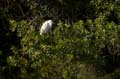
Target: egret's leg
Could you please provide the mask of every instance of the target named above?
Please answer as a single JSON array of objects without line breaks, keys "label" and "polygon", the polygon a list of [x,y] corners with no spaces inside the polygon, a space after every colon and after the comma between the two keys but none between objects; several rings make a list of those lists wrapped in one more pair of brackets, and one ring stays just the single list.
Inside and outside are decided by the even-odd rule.
[{"label": "egret's leg", "polygon": [[51,46],[53,42],[53,37],[51,29],[49,33],[49,38],[50,40],[49,41]]}]

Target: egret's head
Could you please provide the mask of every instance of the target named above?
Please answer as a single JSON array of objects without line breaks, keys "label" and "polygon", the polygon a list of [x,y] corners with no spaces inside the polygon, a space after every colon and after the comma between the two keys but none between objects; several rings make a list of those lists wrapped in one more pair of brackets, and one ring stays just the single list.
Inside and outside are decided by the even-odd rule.
[{"label": "egret's head", "polygon": [[53,20],[49,19],[51,20],[47,20],[51,23],[53,23]]},{"label": "egret's head", "polygon": [[53,16],[46,16],[42,19],[47,20],[52,20],[53,25],[54,24],[57,23],[58,20],[59,19]]},{"label": "egret's head", "polygon": [[51,22],[53,27],[51,28],[54,29],[57,25],[57,18],[51,17],[44,17],[44,19]]}]

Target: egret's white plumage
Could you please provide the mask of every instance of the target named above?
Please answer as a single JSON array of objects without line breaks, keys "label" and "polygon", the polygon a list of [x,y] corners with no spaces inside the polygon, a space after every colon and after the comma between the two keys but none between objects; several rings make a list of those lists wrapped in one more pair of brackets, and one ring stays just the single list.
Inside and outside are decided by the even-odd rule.
[{"label": "egret's white plumage", "polygon": [[52,20],[48,20],[46,21],[45,21],[41,27],[40,31],[40,35],[47,33],[52,27],[53,21]]}]

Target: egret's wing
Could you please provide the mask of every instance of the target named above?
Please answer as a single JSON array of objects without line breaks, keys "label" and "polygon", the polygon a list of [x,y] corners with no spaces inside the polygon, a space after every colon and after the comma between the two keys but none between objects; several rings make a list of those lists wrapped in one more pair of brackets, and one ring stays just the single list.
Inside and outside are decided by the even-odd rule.
[{"label": "egret's wing", "polygon": [[40,34],[41,36],[44,32],[45,26],[47,26],[47,24],[48,23],[44,22],[41,27],[40,30]]},{"label": "egret's wing", "polygon": [[45,24],[44,22],[43,25],[42,25],[40,30],[40,34],[46,33],[50,28],[49,24],[46,20]]}]

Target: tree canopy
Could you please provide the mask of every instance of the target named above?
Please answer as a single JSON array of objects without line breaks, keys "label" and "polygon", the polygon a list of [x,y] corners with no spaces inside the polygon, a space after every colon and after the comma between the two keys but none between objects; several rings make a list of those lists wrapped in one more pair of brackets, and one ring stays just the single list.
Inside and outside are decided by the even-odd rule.
[{"label": "tree canopy", "polygon": [[[0,79],[119,79],[120,77],[120,19],[120,0],[62,0],[0,0],[0,27],[1,25],[0,32]],[[50,18],[55,19],[56,23],[54,28],[52,30],[52,34],[48,34],[40,36],[39,34],[39,30],[43,22]]]}]

